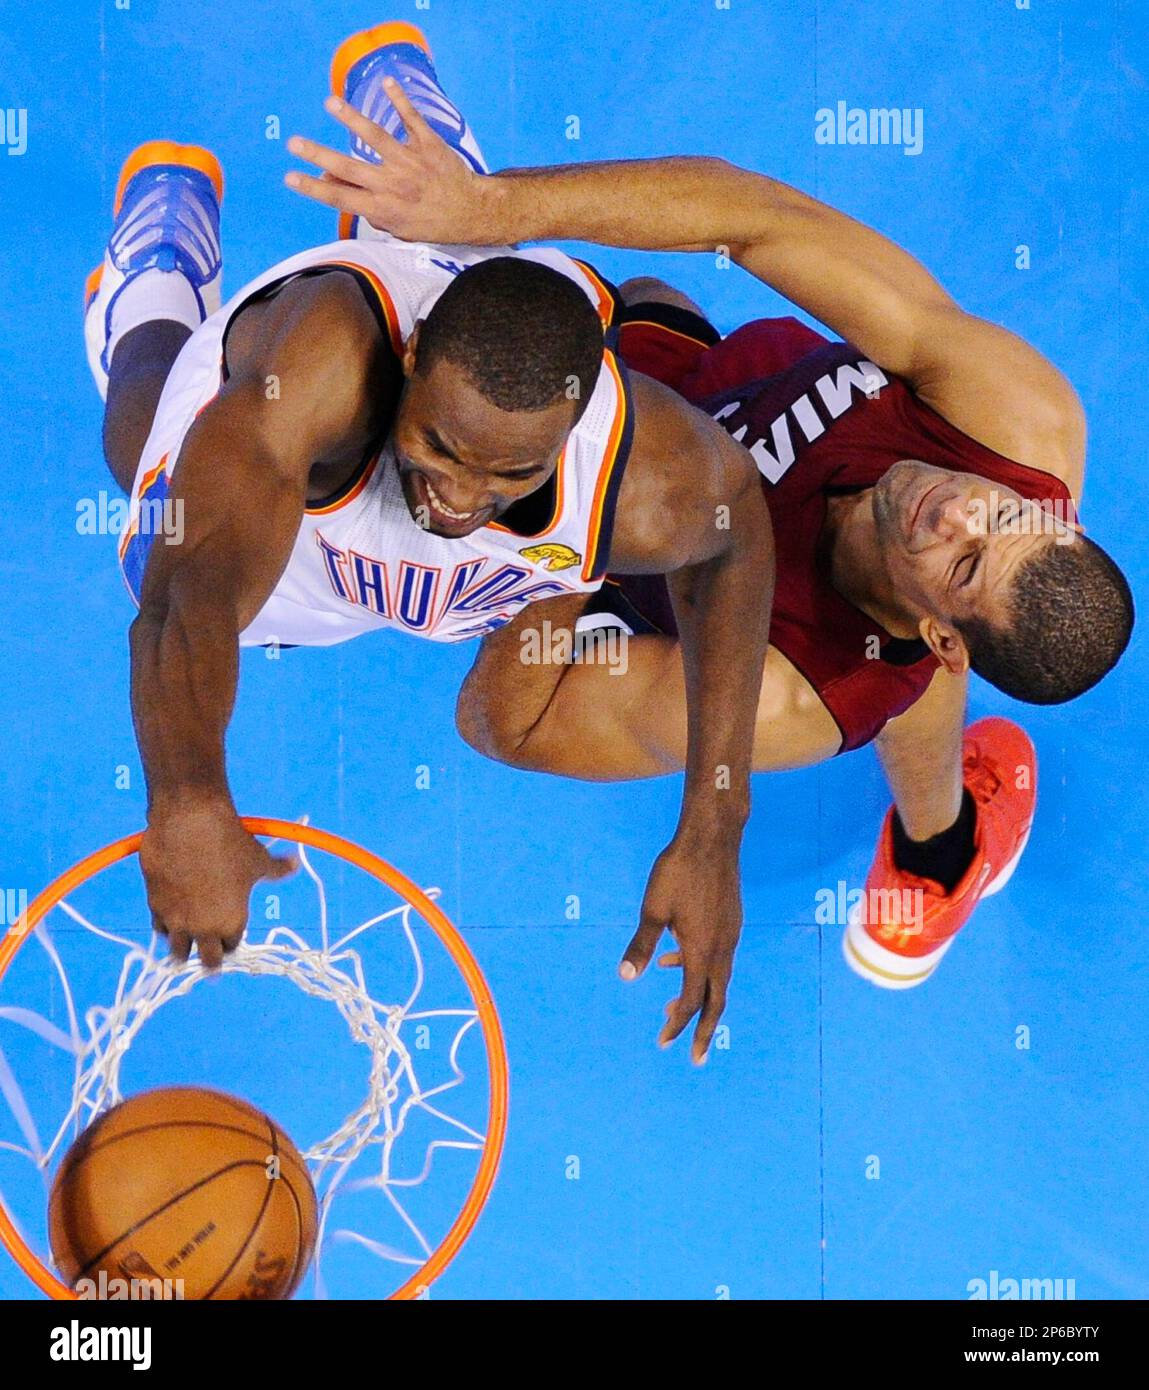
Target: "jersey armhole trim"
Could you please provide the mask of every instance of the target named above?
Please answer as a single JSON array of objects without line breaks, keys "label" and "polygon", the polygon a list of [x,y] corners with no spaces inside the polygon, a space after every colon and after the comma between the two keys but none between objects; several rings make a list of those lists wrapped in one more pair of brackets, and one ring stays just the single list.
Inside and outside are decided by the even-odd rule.
[{"label": "jersey armhole trim", "polygon": [[572,261],[586,275],[597,295],[596,309],[604,330],[617,325],[625,313],[625,307],[617,288],[597,272],[588,262],[572,257]]},{"label": "jersey armhole trim", "polygon": [[604,360],[615,381],[618,397],[618,407],[603,461],[596,484],[588,530],[582,579],[588,583],[601,581],[607,570],[613,536],[615,514],[620,489],[633,442],[634,426],[634,412],[628,370],[613,351],[607,350]]}]

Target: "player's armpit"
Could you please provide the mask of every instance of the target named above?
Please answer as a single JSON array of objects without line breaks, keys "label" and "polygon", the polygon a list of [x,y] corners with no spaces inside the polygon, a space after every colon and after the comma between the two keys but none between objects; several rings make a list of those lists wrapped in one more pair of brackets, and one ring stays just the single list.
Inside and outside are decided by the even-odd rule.
[{"label": "player's armpit", "polygon": [[950,305],[933,306],[920,323],[910,378],[917,395],[952,424],[983,445],[1015,461],[1060,477],[1074,497],[1079,497],[1083,477],[1087,426],[1080,399],[1065,375],[1034,347],[1009,330]]}]

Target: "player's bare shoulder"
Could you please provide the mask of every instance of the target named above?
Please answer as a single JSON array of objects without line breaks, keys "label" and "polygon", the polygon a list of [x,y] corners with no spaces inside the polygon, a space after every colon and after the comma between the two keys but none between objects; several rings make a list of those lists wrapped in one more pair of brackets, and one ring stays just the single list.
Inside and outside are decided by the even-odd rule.
[{"label": "player's bare shoulder", "polygon": [[[732,439],[720,425],[668,387],[648,377],[631,372],[635,425],[633,447],[621,490],[610,566],[619,572],[667,572],[699,561],[720,550],[724,517],[750,494],[762,499],[757,471],[748,453]],[[765,520],[765,499],[759,502]]]},{"label": "player's bare shoulder", "polygon": [[402,368],[352,272],[332,268],[320,274],[297,276],[270,297],[259,297],[240,308],[229,326],[225,342],[225,365],[229,379],[243,378],[278,409],[268,413],[294,423],[317,414],[344,422],[351,437],[377,430],[380,414],[392,410],[401,387]]},{"label": "player's bare shoulder", "polygon": [[1026,465],[1060,478],[1074,496],[1080,495],[1085,463],[1086,421],[1081,401],[1069,380],[1048,358],[1016,333],[951,305],[937,311],[923,333],[922,365],[912,384],[917,395],[956,427],[985,446]]}]

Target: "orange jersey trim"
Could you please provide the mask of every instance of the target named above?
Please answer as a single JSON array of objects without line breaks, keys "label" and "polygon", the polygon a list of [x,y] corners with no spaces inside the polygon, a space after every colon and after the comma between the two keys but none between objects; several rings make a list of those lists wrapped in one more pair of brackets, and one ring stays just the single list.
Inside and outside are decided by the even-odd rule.
[{"label": "orange jersey trim", "polygon": [[618,397],[618,406],[612,426],[603,463],[597,480],[589,525],[582,576],[584,582],[591,582],[593,572],[596,567],[597,552],[609,487],[620,455],[620,447],[627,424],[627,394],[614,352],[608,350],[603,358],[613,377]]},{"label": "orange jersey trim", "polygon": [[[165,453],[159,462],[144,475],[137,493],[135,495],[137,502],[142,503],[151,489],[165,472],[169,457],[169,453]],[[126,531],[120,543],[119,550],[119,556],[122,561],[132,540],[138,532],[139,522],[138,517]]]},{"label": "orange jersey trim", "polygon": [[381,457],[381,449],[370,461],[364,469],[361,475],[348,493],[327,505],[316,507],[305,507],[305,513],[310,516],[322,516],[329,515],[345,507],[355,500],[363,492],[374,473]]},{"label": "orange jersey trim", "polygon": [[397,357],[401,358],[404,346],[399,317],[393,301],[384,283],[373,270],[357,262],[349,260],[322,261],[314,267],[306,267],[310,270],[325,267],[336,267],[348,269],[364,276],[372,286],[382,307],[387,324],[393,350]]},{"label": "orange jersey trim", "polygon": [[616,307],[615,297],[605,282],[588,263],[572,258],[576,264],[590,280],[598,298],[595,306],[604,330],[612,325]]}]

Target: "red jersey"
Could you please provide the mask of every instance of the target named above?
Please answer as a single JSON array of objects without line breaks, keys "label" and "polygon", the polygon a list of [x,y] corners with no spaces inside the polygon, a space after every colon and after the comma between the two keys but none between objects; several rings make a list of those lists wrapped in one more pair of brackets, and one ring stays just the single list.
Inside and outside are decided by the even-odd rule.
[{"label": "red jersey", "polygon": [[[822,539],[830,497],[873,486],[896,463],[907,458],[983,476],[1032,499],[1059,503],[1073,517],[1068,491],[1058,478],[1008,459],[974,441],[917,398],[906,382],[883,371],[852,344],[829,340],[793,318],[753,321],[720,342],[702,319],[654,306],[635,306],[621,332],[622,355],[630,367],[665,382],[716,419],[751,452],[759,468],[773,521],[777,558],[777,578],[770,640],[816,690],[842,732],[841,752],[863,745],[923,694],[939,664],[921,640],[896,639],[833,588]],[[625,595],[659,630],[675,631],[665,583],[627,578],[618,581]]]}]

